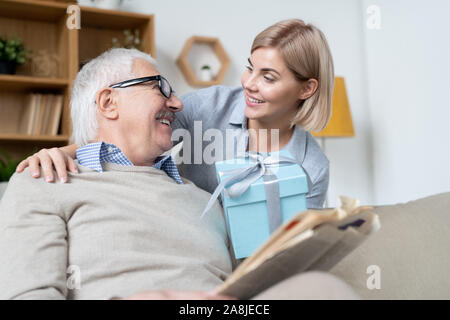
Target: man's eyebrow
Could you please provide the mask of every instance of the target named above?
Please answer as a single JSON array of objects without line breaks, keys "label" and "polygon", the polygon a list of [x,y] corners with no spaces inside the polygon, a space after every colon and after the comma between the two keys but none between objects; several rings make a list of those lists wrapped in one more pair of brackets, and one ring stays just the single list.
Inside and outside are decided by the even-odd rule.
[{"label": "man's eyebrow", "polygon": [[[280,76],[281,76],[279,72],[274,69],[270,68],[262,68],[264,69],[260,69],[264,72],[270,72],[270,71],[274,72]],[[249,64],[253,67],[253,63],[252,65],[251,61],[249,57],[248,60]]]}]

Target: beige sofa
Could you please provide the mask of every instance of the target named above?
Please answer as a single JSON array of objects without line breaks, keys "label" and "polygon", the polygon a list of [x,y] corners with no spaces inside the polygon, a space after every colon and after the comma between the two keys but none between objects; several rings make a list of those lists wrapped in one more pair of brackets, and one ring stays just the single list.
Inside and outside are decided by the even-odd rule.
[{"label": "beige sofa", "polygon": [[[346,257],[332,269],[331,273],[346,281],[363,299],[450,299],[450,193],[443,193],[403,204],[376,207],[375,211],[379,216],[381,224],[381,229],[369,238],[359,247]],[[369,289],[367,283],[369,279],[370,284],[379,283],[381,287]],[[371,282],[374,276],[379,276],[379,282]],[[370,266],[375,266],[375,272],[371,269],[367,272]],[[2,195],[2,189],[0,184],[0,199]]]},{"label": "beige sofa", "polygon": [[[375,211],[379,216],[381,224],[381,229],[370,237],[361,245],[336,265],[331,272],[351,285],[360,296],[365,299],[450,299],[450,193],[444,193],[401,204],[376,207]],[[374,278],[379,275],[380,289],[374,288]],[[369,287],[367,284],[369,278]]]}]

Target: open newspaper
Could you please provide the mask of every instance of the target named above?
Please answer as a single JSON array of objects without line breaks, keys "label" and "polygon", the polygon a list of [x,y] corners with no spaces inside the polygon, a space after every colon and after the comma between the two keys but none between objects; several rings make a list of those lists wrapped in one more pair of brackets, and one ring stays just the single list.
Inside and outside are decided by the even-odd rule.
[{"label": "open newspaper", "polygon": [[367,236],[376,231],[380,228],[378,216],[372,212],[373,207],[359,206],[359,201],[351,198],[340,196],[341,207],[335,209],[309,210],[299,213],[276,230],[267,241],[255,252],[241,263],[238,267],[215,292],[243,299],[248,299],[277,283],[297,273],[310,270],[328,271],[344,257],[365,240]]}]

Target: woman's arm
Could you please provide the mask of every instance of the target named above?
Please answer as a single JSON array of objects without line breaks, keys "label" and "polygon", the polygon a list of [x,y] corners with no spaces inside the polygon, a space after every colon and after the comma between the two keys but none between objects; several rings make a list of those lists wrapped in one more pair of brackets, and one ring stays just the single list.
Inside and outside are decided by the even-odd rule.
[{"label": "woman's arm", "polygon": [[54,181],[53,166],[54,166],[61,182],[63,183],[67,182],[67,169],[72,173],[78,173],[77,167],[73,159],[76,157],[76,151],[79,145],[73,144],[59,148],[43,149],[24,160],[16,167],[16,172],[21,173],[28,165],[30,168],[30,172],[33,177],[36,178],[40,177],[40,171],[39,166],[41,166],[43,171],[43,175],[46,181],[50,182]]},{"label": "woman's arm", "polygon": [[308,193],[306,197],[307,207],[309,209],[322,209],[324,205],[329,184],[329,167],[324,167],[321,171],[316,181],[312,182],[312,186]]}]

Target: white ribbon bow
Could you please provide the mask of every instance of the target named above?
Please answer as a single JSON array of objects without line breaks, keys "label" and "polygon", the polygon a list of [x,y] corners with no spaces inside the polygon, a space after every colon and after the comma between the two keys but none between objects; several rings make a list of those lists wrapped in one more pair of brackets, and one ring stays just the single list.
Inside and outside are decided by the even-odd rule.
[{"label": "white ribbon bow", "polygon": [[246,156],[255,162],[248,167],[224,171],[223,173],[228,175],[216,188],[202,214],[200,218],[203,218],[206,212],[211,208],[221,192],[225,189],[226,194],[231,198],[239,197],[256,181],[264,175],[266,174],[268,168],[277,167],[284,164],[297,164],[294,159],[278,155],[274,156],[264,156],[258,153],[246,153]]}]

